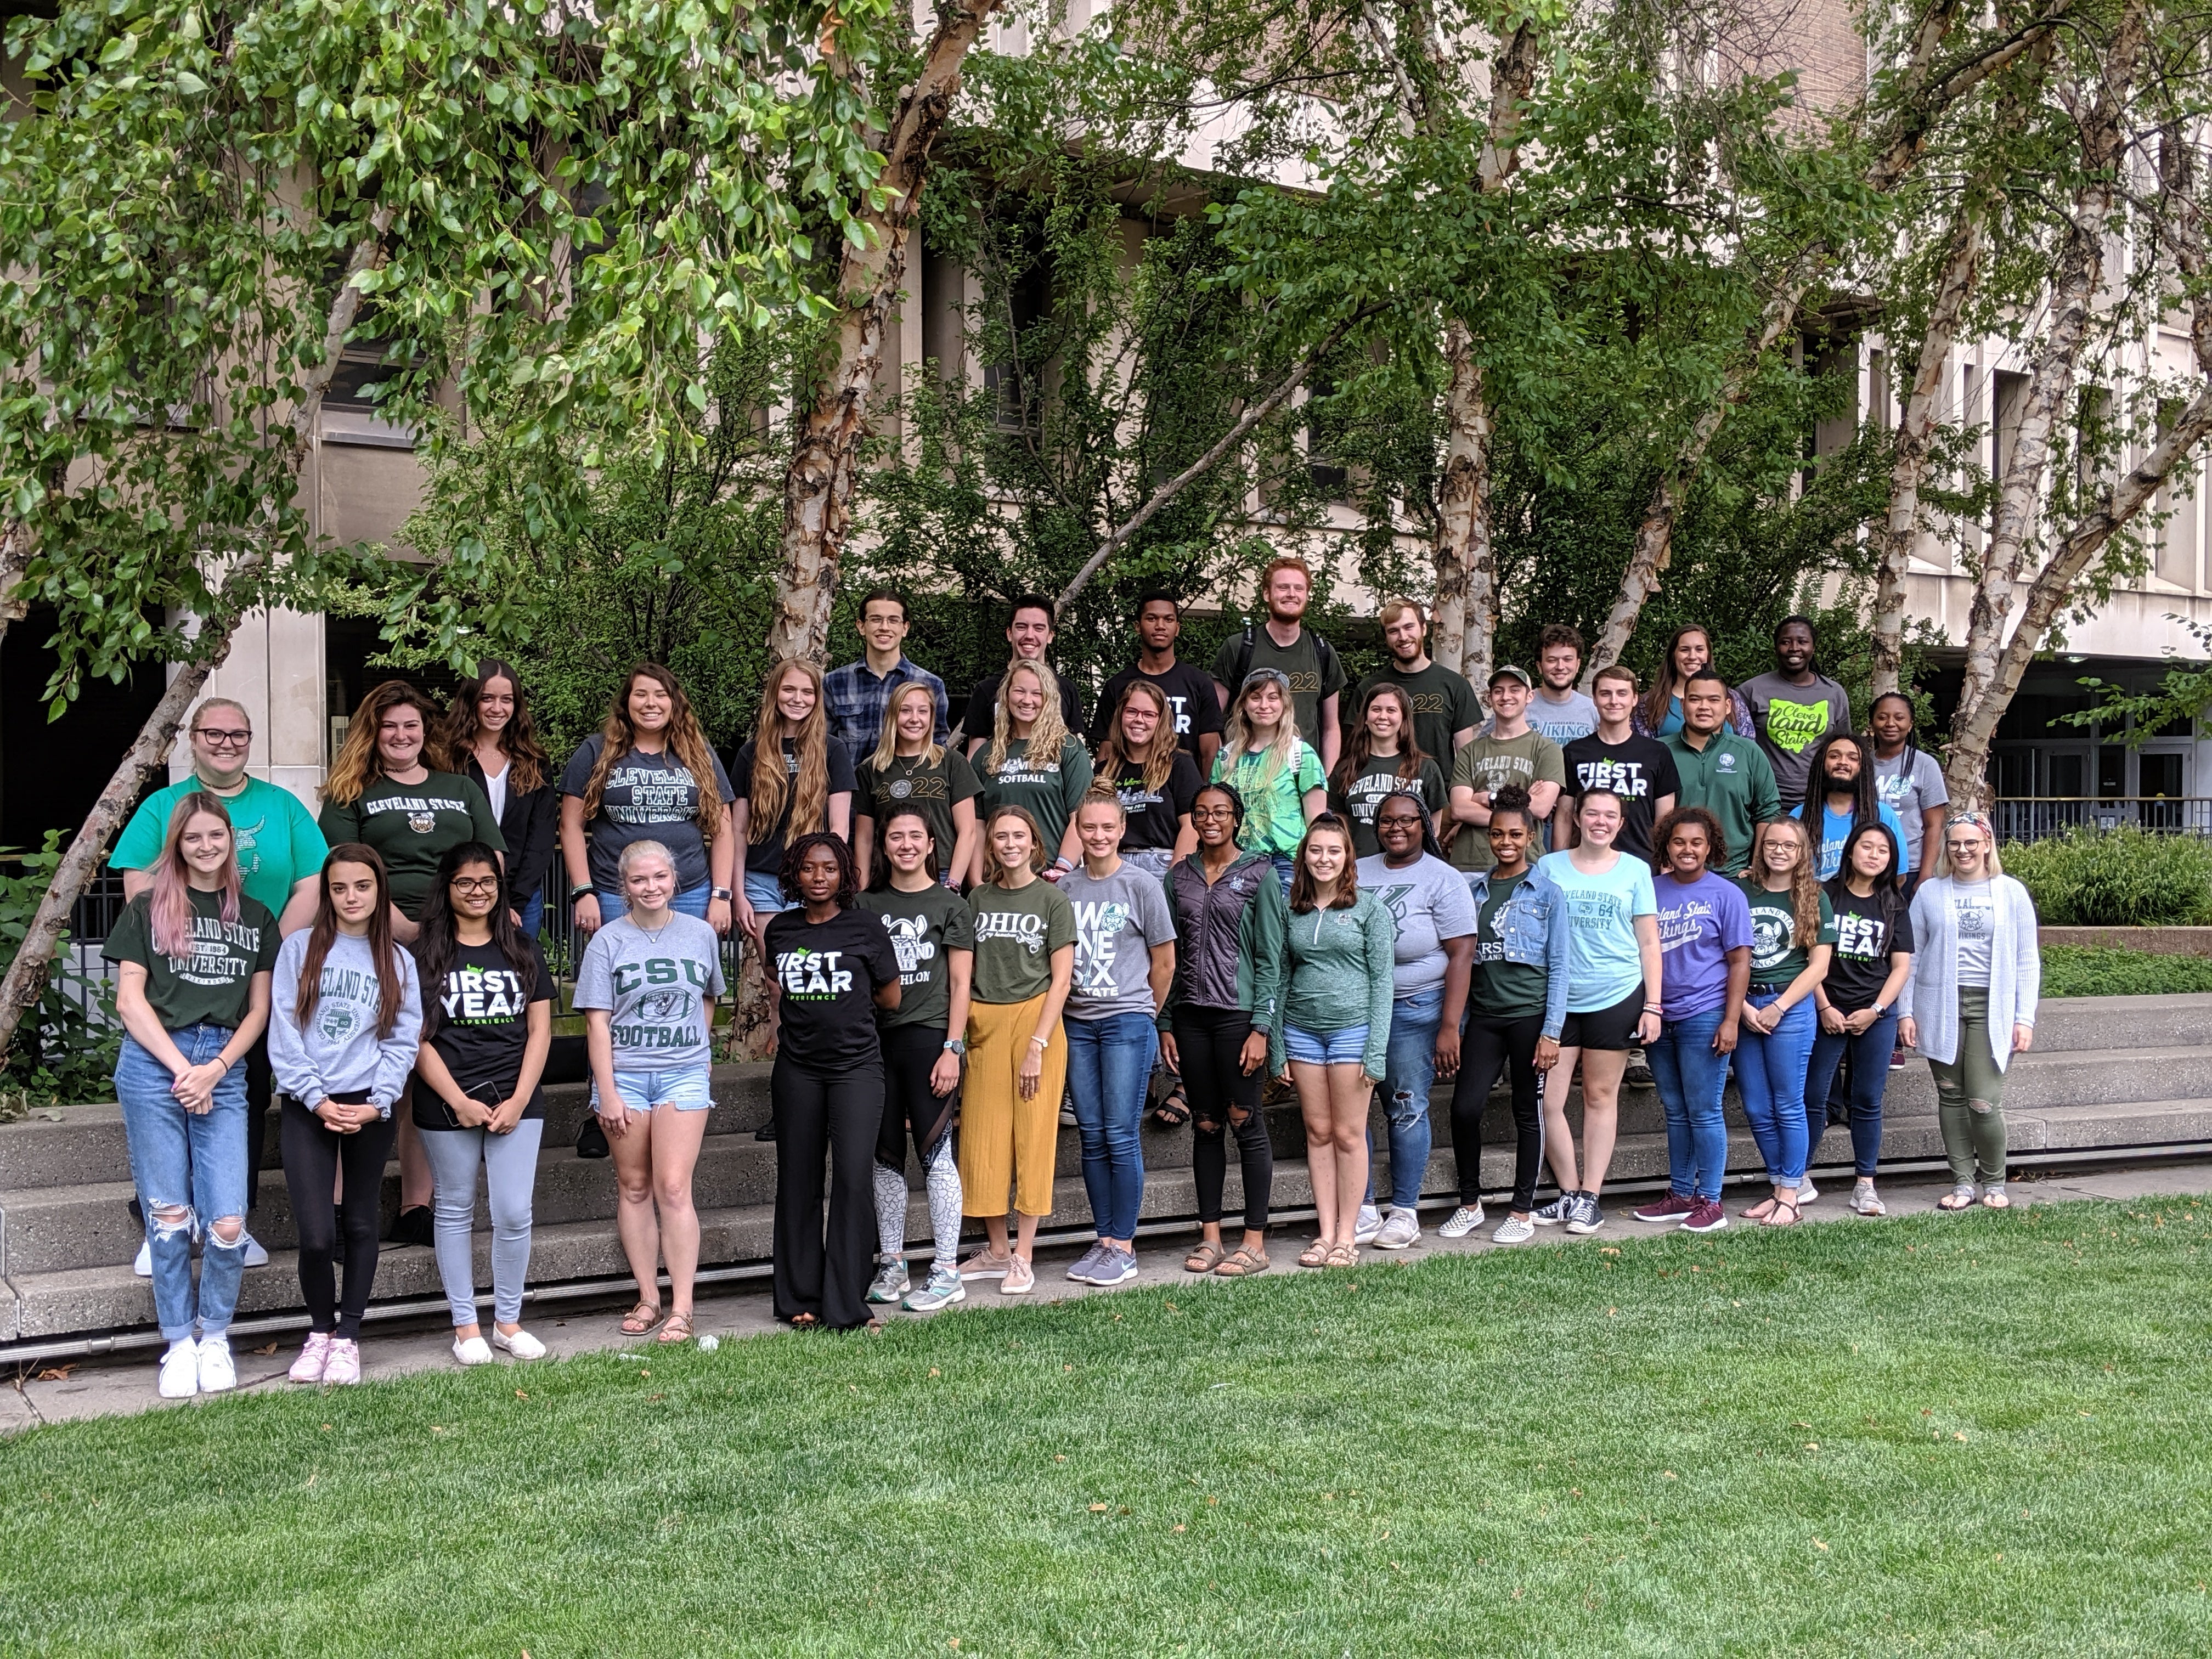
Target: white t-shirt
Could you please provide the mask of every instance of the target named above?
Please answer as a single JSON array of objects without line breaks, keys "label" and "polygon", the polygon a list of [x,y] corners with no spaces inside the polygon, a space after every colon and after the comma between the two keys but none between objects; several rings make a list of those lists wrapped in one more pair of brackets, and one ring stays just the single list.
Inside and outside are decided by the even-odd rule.
[{"label": "white t-shirt", "polygon": [[495,774],[486,772],[484,779],[484,786],[493,819],[498,821],[503,817],[512,768],[512,761]]}]

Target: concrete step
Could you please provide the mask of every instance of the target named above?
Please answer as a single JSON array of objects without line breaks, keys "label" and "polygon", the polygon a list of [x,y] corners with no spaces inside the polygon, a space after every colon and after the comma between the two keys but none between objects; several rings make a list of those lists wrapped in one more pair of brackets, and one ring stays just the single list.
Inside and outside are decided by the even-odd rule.
[{"label": "concrete step", "polygon": [[2212,1034],[2212,994],[2153,996],[2115,996],[2046,1000],[2039,1005],[2037,1019],[2035,1051],[2046,1053],[2087,1049],[2142,1049],[2194,1046]]}]

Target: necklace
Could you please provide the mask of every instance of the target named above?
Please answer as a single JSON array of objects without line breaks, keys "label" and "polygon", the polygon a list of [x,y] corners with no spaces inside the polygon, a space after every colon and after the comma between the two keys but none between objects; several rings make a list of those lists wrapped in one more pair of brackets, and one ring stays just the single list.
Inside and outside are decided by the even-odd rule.
[{"label": "necklace", "polygon": [[637,921],[634,914],[630,918],[633,927],[651,943],[657,944],[673,918],[672,911],[668,921],[665,921],[658,929],[648,929]]}]

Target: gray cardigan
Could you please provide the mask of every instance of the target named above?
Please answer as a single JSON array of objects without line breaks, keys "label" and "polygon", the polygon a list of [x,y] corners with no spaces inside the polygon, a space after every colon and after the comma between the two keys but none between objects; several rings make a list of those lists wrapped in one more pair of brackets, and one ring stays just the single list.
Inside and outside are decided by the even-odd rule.
[{"label": "gray cardigan", "polygon": [[[1953,1064],[1959,1054],[1958,978],[1959,945],[1949,902],[1954,883],[1948,878],[1931,878],[1919,884],[1911,903],[1911,916],[1917,948],[1911,972],[1899,999],[1899,1013],[1917,1021],[1918,1052],[1931,1060]],[[1987,1029],[1994,1061],[2002,1073],[2012,1056],[2012,1027],[2016,1024],[2033,1026],[2039,994],[2040,970],[2036,912],[2027,890],[2014,878],[1999,875],[1990,879],[1996,915],[1996,933],[1991,943]]]}]

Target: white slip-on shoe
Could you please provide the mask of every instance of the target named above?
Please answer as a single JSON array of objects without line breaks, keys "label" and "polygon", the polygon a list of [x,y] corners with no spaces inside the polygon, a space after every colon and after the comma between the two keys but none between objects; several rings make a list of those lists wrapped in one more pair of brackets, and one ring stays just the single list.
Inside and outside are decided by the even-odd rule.
[{"label": "white slip-on shoe", "polygon": [[489,1337],[493,1346],[507,1352],[518,1360],[529,1361],[544,1358],[548,1352],[546,1346],[526,1330],[519,1329],[511,1334],[501,1332],[495,1324]]},{"label": "white slip-on shoe", "polygon": [[480,1334],[468,1339],[456,1339],[451,1349],[458,1362],[464,1367],[471,1367],[491,1363],[493,1357],[490,1346]]}]

